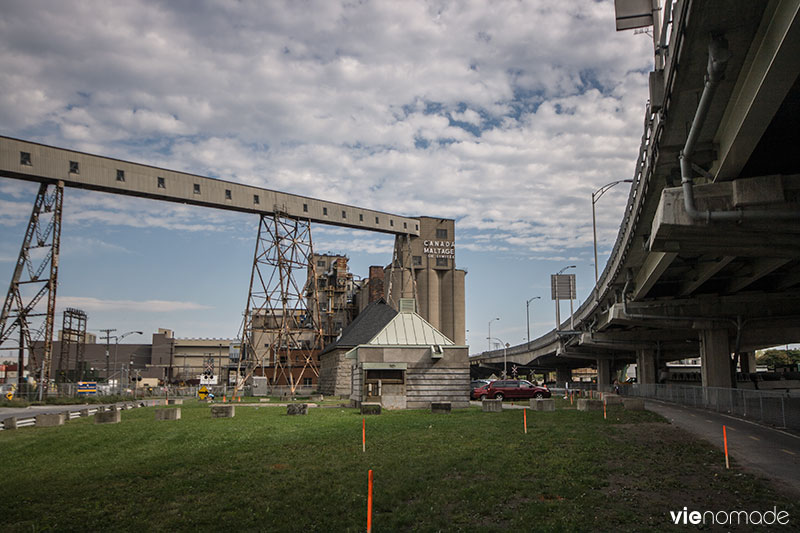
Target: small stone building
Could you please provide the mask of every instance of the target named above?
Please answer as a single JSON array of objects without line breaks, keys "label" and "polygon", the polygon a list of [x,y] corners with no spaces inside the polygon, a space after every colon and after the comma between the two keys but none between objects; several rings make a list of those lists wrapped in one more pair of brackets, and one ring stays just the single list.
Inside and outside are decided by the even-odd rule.
[{"label": "small stone building", "polygon": [[451,402],[453,408],[467,407],[469,403],[469,375],[468,346],[458,346],[413,311],[398,312],[379,299],[365,308],[345,330],[338,341],[322,351],[320,369],[320,388],[322,393],[349,397],[357,406],[364,402],[379,402],[386,409],[429,408],[432,402]]}]

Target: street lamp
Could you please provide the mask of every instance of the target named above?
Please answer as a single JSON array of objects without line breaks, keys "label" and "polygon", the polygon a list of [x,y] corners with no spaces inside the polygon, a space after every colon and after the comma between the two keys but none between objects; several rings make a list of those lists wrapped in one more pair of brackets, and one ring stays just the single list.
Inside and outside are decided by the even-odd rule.
[{"label": "street lamp", "polygon": [[[560,327],[560,301],[558,291],[558,281],[557,276],[561,275],[565,270],[572,268],[576,268],[576,265],[570,265],[563,268],[555,274],[556,278],[555,285],[555,292],[556,314],[556,330],[558,331]],[[571,319],[575,320],[572,317],[573,313],[572,294],[573,288],[574,287],[570,286],[570,303]],[[574,321],[571,324],[571,329],[575,330],[574,329]]]},{"label": "street lamp", "polygon": [[493,319],[488,322],[488,338],[487,336],[489,352],[490,350],[491,352],[491,342],[492,338],[491,333],[491,325],[493,321],[499,321],[500,319],[499,317]]},{"label": "street lamp", "polygon": [[494,340],[500,343],[503,347],[503,379],[507,379],[507,349],[510,345],[497,338],[489,337],[490,342]]},{"label": "street lamp", "polygon": [[596,191],[592,193],[592,208],[593,230],[594,254],[595,280],[596,286],[599,278],[598,273],[597,241],[596,232],[596,227],[595,204],[605,192],[620,183],[632,183],[633,179],[626,179],[622,180],[619,180],[606,184]]},{"label": "street lamp", "polygon": [[[119,341],[128,336],[132,334],[137,334],[141,335],[144,333],[141,331],[131,331],[115,337],[114,367],[117,368],[117,361],[118,347]],[[118,386],[117,388],[119,393],[121,382],[121,375],[118,379]]]},{"label": "street lamp", "polygon": [[530,302],[537,299],[541,299],[540,295],[532,298],[526,301],[526,316],[527,338],[527,342],[529,345],[530,341],[530,327],[529,310],[529,306]]}]

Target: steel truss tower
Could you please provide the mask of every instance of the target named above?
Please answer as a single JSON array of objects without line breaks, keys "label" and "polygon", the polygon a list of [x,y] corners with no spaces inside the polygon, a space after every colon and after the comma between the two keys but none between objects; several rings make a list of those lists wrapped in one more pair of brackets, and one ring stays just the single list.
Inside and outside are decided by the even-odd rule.
[{"label": "steel truss tower", "polygon": [[[243,352],[240,358],[238,373],[244,379],[237,379],[237,392],[260,366],[265,377],[267,367],[272,366],[273,374],[269,384],[272,390],[280,382],[288,384],[293,394],[305,377],[320,376],[316,359],[322,347],[322,330],[320,326],[318,309],[308,309],[309,303],[317,308],[316,268],[314,264],[310,222],[287,217],[277,212],[271,216],[261,216],[241,337]],[[307,289],[314,292],[306,301]],[[298,275],[308,280],[297,280]]]},{"label": "steel truss tower", "polygon": [[[56,380],[60,382],[76,381],[82,381],[85,373],[84,358],[86,335],[87,316],[84,311],[72,308],[64,309],[61,336],[60,351],[57,368]],[[75,361],[74,372],[71,373],[70,358],[73,351],[75,352]]]},{"label": "steel truss tower", "polygon": [[[36,375],[40,382],[39,393],[40,400],[46,394],[49,383],[52,357],[53,334],[59,255],[64,183],[60,181],[55,184],[42,183],[38,192],[0,318],[0,348],[15,349],[7,343],[19,339],[17,347],[19,362],[18,370],[19,384],[23,383],[24,350],[28,350],[28,369]],[[43,340],[41,353],[33,353],[34,342]],[[12,340],[12,336],[15,332],[19,335]],[[41,303],[47,303],[44,309]]]}]

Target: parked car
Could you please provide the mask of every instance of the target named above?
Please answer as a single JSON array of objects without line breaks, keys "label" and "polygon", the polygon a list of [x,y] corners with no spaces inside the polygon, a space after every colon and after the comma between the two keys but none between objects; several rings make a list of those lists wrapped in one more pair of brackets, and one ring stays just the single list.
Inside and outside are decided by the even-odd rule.
[{"label": "parked car", "polygon": [[471,381],[470,392],[471,390],[471,399],[475,399],[479,397],[475,394],[477,390],[482,388],[488,385],[492,381],[487,379],[476,379]]},{"label": "parked car", "polygon": [[537,386],[526,380],[497,380],[473,392],[475,397],[481,399],[499,399],[538,398],[551,398],[551,392],[545,387]]}]

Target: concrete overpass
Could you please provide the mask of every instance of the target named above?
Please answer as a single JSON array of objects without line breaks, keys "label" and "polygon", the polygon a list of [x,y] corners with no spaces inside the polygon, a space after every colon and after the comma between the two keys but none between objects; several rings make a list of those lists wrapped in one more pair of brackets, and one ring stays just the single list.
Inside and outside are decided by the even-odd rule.
[{"label": "concrete overpass", "polygon": [[[733,387],[736,362],[757,348],[800,341],[800,157],[796,154],[800,141],[800,2],[793,0],[768,1],[754,0],[680,0],[656,12],[654,30],[655,69],[650,74],[650,98],[644,120],[644,130],[626,209],[613,250],[592,294],[574,313],[574,330],[568,318],[560,327],[533,341],[507,349],[508,362],[557,369],[559,382],[568,378],[570,368],[597,365],[600,386],[607,384],[615,364],[637,362],[639,382],[656,383],[660,366],[668,361],[701,355],[703,386]],[[474,365],[503,365],[503,349],[472,356]]]}]

